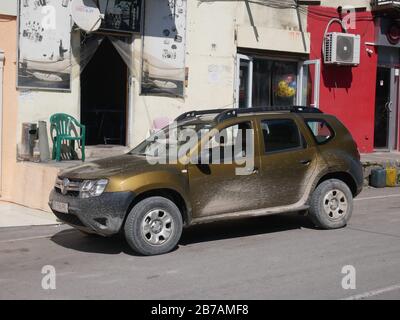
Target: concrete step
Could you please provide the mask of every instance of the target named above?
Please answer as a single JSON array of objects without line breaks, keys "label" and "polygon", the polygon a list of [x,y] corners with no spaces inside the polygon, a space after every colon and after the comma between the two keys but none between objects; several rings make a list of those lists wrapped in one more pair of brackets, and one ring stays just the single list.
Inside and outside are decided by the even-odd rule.
[{"label": "concrete step", "polygon": [[[116,156],[126,153],[132,149],[131,147],[122,146],[110,145],[97,145],[95,146],[87,146],[85,150],[86,154],[86,159],[90,160],[93,159]],[[81,158],[81,151],[80,148],[78,152],[78,157]]]}]

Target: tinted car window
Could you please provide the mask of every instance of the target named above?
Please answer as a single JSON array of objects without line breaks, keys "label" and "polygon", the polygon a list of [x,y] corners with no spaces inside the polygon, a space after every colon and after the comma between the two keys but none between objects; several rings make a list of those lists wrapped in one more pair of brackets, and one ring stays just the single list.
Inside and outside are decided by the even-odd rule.
[{"label": "tinted car window", "polygon": [[334,134],[333,130],[325,120],[320,119],[316,119],[314,120],[306,120],[306,123],[310,129],[314,136],[318,144],[322,144],[328,141],[333,138]]},{"label": "tinted car window", "polygon": [[266,153],[274,152],[283,151],[295,148],[301,147],[301,141],[299,131],[297,126],[295,122],[291,119],[271,119],[269,120],[263,120],[261,123],[263,133],[265,150]]}]

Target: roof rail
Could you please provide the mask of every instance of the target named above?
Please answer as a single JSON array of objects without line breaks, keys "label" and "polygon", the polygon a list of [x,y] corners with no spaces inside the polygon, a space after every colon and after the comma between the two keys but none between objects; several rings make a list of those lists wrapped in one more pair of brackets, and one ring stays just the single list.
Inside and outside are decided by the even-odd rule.
[{"label": "roof rail", "polygon": [[191,119],[201,115],[209,115],[216,114],[215,121],[219,123],[230,118],[236,117],[242,114],[262,113],[273,112],[281,112],[304,113],[322,113],[321,110],[313,107],[297,106],[274,106],[270,107],[257,108],[235,109],[214,109],[208,110],[194,111],[186,112],[174,120],[178,122]]},{"label": "roof rail", "polygon": [[181,115],[174,120],[177,122],[185,120],[192,118],[194,118],[201,115],[215,114],[219,114],[230,109],[212,109],[210,110],[206,110],[194,111],[186,112]]},{"label": "roof rail", "polygon": [[274,106],[274,107],[253,108],[239,109],[234,109],[226,110],[218,115],[215,119],[217,122],[221,122],[230,118],[232,118],[242,114],[259,113],[276,112],[280,112],[303,113],[322,113],[322,111],[318,109],[313,107],[293,106],[277,106],[279,107]]}]

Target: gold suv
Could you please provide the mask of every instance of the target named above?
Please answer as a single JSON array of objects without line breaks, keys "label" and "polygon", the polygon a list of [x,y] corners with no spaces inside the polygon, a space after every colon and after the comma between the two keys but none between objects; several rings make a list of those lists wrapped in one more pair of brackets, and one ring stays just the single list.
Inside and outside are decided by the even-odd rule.
[{"label": "gold suv", "polygon": [[151,255],[167,253],[176,247],[180,239],[183,227],[196,224],[221,220],[300,211],[306,212],[317,227],[328,229],[345,227],[352,214],[353,200],[362,190],[363,176],[359,153],[350,133],[338,119],[331,115],[327,115],[314,108],[291,107],[287,108],[262,108],[196,111],[186,113],[177,118],[174,123],[151,136],[127,154],[94,161],[63,171],[57,178],[54,189],[50,195],[49,205],[56,216],[62,221],[86,233],[96,233],[106,237],[123,231],[129,244],[138,254]]}]

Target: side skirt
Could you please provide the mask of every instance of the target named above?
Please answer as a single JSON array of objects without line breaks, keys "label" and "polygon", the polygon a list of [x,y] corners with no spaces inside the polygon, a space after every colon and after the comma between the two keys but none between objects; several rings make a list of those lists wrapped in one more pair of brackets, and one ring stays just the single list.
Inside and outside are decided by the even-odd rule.
[{"label": "side skirt", "polygon": [[286,213],[293,212],[308,210],[310,206],[306,205],[301,206],[279,207],[267,209],[262,209],[243,211],[231,213],[227,213],[216,215],[204,217],[196,218],[191,221],[191,225],[220,221],[227,220],[255,217],[271,215],[282,213]]}]

